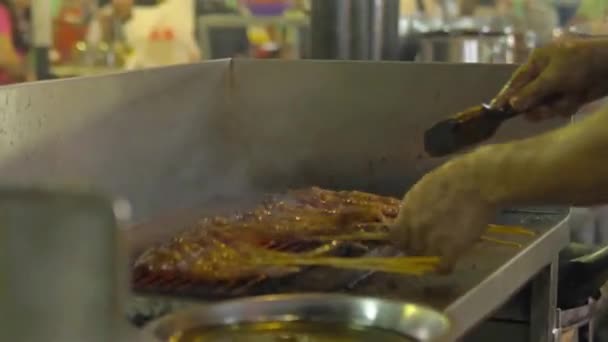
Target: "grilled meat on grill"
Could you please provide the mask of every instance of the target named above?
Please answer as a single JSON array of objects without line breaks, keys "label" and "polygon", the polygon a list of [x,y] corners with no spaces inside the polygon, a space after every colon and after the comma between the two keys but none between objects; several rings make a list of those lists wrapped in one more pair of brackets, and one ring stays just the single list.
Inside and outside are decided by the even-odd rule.
[{"label": "grilled meat on grill", "polygon": [[[141,255],[136,262],[135,269],[137,273],[177,276],[193,280],[210,282],[236,280],[260,276],[269,277],[295,272],[305,266],[329,266],[351,269],[366,269],[407,274],[422,274],[434,270],[439,260],[435,258],[331,258],[323,254],[337,247],[336,241],[348,242],[379,241],[386,243],[389,238],[388,225],[397,215],[400,202],[393,198],[353,191],[336,192],[315,188],[291,191],[284,195],[271,196],[256,208],[250,211],[228,217],[203,218],[196,226],[181,233],[165,244],[152,248]],[[279,252],[272,247],[303,241],[315,241],[317,249],[296,253]],[[510,232],[507,228],[494,226],[494,230],[499,233]],[[514,228],[511,232],[522,233],[522,229]],[[497,243],[501,240],[488,239]]]},{"label": "grilled meat on grill", "polygon": [[[139,257],[135,266],[137,270],[155,273],[179,273],[195,279],[222,280],[245,278],[255,275],[273,275],[293,272],[300,268],[289,266],[273,267],[254,258],[263,246],[284,244],[291,241],[314,240],[332,240],[332,236],[341,235],[351,235],[361,232],[387,232],[387,227],[383,224],[386,219],[395,217],[398,209],[399,201],[395,199],[357,192],[336,192],[313,188],[303,190],[294,190],[283,196],[273,195],[254,210],[229,217],[204,218],[194,227],[180,234],[167,243],[149,250]],[[245,250],[244,243],[257,249]],[[241,248],[234,247],[241,244]]]}]

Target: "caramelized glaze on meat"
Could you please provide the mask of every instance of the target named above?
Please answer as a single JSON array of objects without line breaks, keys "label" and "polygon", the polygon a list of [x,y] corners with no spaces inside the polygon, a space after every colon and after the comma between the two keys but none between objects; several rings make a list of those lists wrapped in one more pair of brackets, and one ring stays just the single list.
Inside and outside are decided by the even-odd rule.
[{"label": "caramelized glaze on meat", "polygon": [[252,276],[292,272],[295,268],[275,268],[261,267],[253,261],[257,256],[240,247],[243,241],[260,247],[267,244],[303,240],[318,237],[376,231],[383,228],[382,223],[386,220],[396,217],[400,200],[356,191],[345,191],[335,192],[314,187],[306,189],[290,191],[285,195],[273,195],[253,210],[227,217],[202,218],[196,226],[178,235],[166,243],[148,250],[139,257],[135,265],[136,270],[148,272],[178,274],[189,279],[212,281],[240,279]]}]

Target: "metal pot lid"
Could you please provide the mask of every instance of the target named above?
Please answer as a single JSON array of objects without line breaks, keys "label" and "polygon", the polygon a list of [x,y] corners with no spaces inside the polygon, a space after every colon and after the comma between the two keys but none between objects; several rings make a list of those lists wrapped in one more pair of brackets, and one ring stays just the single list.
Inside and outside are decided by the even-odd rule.
[{"label": "metal pot lid", "polygon": [[187,342],[195,341],[304,342],[376,341],[397,342],[420,341],[444,341],[450,330],[449,320],[442,314],[427,307],[414,304],[364,297],[358,297],[336,294],[292,294],[253,297],[197,307],[163,317],[144,328],[144,333],[156,341]]}]

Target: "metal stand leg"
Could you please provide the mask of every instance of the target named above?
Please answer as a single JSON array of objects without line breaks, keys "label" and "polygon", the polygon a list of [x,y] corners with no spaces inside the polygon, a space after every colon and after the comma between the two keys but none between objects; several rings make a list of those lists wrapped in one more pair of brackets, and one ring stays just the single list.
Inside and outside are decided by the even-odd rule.
[{"label": "metal stand leg", "polygon": [[530,328],[530,341],[535,342],[555,342],[554,332],[557,301],[557,288],[558,262],[557,257],[551,264],[543,269],[534,279],[532,283],[531,305]]},{"label": "metal stand leg", "polygon": [[594,338],[594,318],[598,312],[597,303],[593,298],[589,298],[587,304],[579,307],[565,310],[558,309],[556,312],[556,327],[554,335],[556,342],[565,341],[571,341],[575,342],[580,341],[581,335],[584,332],[583,336],[586,336],[585,342],[593,342]]},{"label": "metal stand leg", "polygon": [[587,329],[588,335],[588,342],[594,342],[595,323],[593,319],[593,317],[589,322]]}]

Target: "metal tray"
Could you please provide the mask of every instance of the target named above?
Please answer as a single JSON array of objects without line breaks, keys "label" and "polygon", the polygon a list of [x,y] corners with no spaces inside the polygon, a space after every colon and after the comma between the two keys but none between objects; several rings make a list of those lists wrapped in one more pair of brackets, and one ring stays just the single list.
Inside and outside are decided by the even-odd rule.
[{"label": "metal tray", "polygon": [[[384,300],[373,298],[331,294],[295,294],[252,297],[193,308],[170,315],[153,322],[144,328],[144,335],[154,341],[181,341],[180,334],[195,332],[207,337],[200,340],[209,341],[349,341],[383,340],[390,341],[446,341],[450,331],[450,323],[447,317],[432,309],[415,304]],[[341,340],[336,334],[344,333]]]}]

